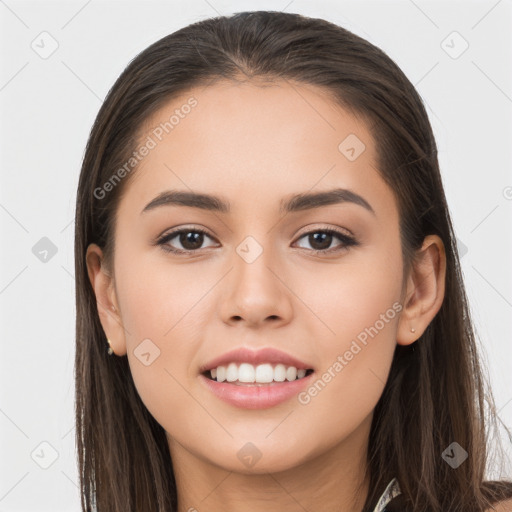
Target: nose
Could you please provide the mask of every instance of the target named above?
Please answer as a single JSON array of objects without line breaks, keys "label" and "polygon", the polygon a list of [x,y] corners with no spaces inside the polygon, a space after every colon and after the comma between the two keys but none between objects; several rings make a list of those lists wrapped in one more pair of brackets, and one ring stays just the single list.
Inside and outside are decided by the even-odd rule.
[{"label": "nose", "polygon": [[255,260],[245,259],[235,251],[233,257],[233,267],[224,280],[225,291],[224,298],[220,306],[222,321],[234,325],[238,323],[254,328],[259,326],[270,325],[277,327],[289,323],[293,314],[292,300],[293,294],[285,283],[286,279],[285,272],[281,269],[283,262],[278,262],[276,257],[272,255],[270,250],[265,249]]}]

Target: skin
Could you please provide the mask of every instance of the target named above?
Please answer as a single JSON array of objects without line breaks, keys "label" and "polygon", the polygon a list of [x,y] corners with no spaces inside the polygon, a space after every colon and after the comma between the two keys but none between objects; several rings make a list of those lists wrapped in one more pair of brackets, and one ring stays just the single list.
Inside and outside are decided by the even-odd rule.
[{"label": "skin", "polygon": [[[138,392],[150,412],[167,432],[177,484],[179,512],[221,510],[228,512],[273,511],[360,511],[369,489],[363,473],[373,411],[383,391],[396,344],[407,345],[416,342],[438,311],[443,301],[446,263],[443,243],[436,235],[427,236],[407,280],[403,283],[398,210],[394,195],[376,169],[376,146],[364,122],[338,106],[319,88],[279,81],[271,85],[220,82],[205,88],[196,88],[166,104],[145,124],[141,140],[193,95],[199,104],[143,159],[122,198],[117,212],[114,267],[111,272],[101,265],[102,249],[93,243],[86,252],[89,275],[96,295],[101,322],[117,356],[127,356]],[[293,398],[277,406],[261,410],[239,409],[218,399],[199,382],[199,365],[236,347],[276,347],[310,364],[320,377],[351,345],[352,341],[397,302],[403,307],[306,406]],[[281,215],[278,210],[280,200],[296,193],[323,190],[345,187],[363,196],[375,210],[375,215],[358,205],[346,203]],[[141,209],[161,192],[170,189],[189,190],[220,195],[231,203],[231,213],[211,212],[184,206],[163,206],[142,214]],[[208,230],[195,256],[174,255],[151,243],[158,236],[181,226]],[[306,235],[329,227],[352,234],[360,244],[323,255],[311,253],[322,245]],[[367,147],[355,161],[349,161],[337,146],[350,134],[355,134]],[[254,237],[264,251],[253,263],[247,263],[235,250],[248,235]],[[149,367],[140,363],[133,351],[148,337],[161,351]],[[261,458],[251,468],[243,464],[236,454],[249,441],[261,452]],[[343,243],[334,236],[324,247],[339,248]],[[167,243],[182,250],[178,236]]]}]

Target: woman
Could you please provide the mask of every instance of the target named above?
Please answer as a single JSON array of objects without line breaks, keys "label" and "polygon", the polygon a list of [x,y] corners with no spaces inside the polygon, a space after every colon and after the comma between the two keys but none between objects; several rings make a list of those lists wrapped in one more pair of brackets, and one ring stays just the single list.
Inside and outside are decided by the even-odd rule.
[{"label": "woman", "polygon": [[76,368],[77,436],[83,510],[111,511],[392,511],[460,511],[511,510],[512,481],[486,482],[486,433],[495,420],[492,395],[486,396],[448,208],[442,185],[434,137],[421,98],[397,65],[377,47],[328,21],[279,12],[249,12],[197,22],[161,39],[137,56],[116,81],[96,118],[85,153],[78,190],[76,213],[77,342]]}]

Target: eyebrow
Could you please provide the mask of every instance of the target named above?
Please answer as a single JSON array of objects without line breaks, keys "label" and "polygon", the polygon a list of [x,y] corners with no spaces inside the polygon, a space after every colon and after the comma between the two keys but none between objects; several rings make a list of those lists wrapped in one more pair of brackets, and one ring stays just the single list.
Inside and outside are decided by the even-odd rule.
[{"label": "eyebrow", "polygon": [[[296,194],[284,199],[280,203],[280,214],[291,213],[331,205],[345,203],[352,203],[363,207],[374,215],[376,215],[370,204],[361,196],[351,190],[340,188],[318,192],[311,192]],[[161,193],[147,204],[142,211],[141,214],[162,206],[167,206],[171,205],[198,208],[204,210],[222,213],[229,213],[231,208],[230,203],[222,198],[217,196],[201,193],[187,191],[169,190]]]}]

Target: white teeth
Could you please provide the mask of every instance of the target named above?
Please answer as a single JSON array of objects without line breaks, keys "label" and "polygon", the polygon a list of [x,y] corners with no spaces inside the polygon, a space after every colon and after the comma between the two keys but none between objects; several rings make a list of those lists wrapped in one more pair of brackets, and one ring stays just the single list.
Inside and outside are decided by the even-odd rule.
[{"label": "white teeth", "polygon": [[217,369],[216,373],[217,373],[216,377],[218,382],[224,382],[222,381],[226,380],[226,368],[222,366],[219,366]]},{"label": "white teeth", "polygon": [[228,382],[255,383],[264,383],[292,381],[305,377],[306,373],[305,369],[298,369],[292,366],[287,367],[282,364],[278,364],[274,367],[270,364],[266,363],[255,366],[248,363],[242,363],[239,365],[233,362],[226,366],[219,366],[210,370],[211,378],[220,382]]},{"label": "white teeth", "polygon": [[238,380],[241,382],[250,383],[255,382],[255,370],[253,365],[245,363],[243,363],[239,366],[238,371]]},{"label": "white teeth", "polygon": [[274,369],[274,380],[278,382],[283,382],[286,378],[286,367],[282,364],[278,364]]},{"label": "white teeth", "polygon": [[229,382],[233,382],[237,380],[238,380],[238,368],[236,364],[237,363],[230,363],[227,368],[226,373],[226,381]]},{"label": "white teeth", "polygon": [[255,381],[259,383],[268,383],[273,381],[274,377],[274,372],[272,366],[269,364],[261,364],[256,367]]},{"label": "white teeth", "polygon": [[289,382],[290,381],[296,380],[297,376],[297,369],[294,367],[288,367],[286,371],[286,378]]}]

